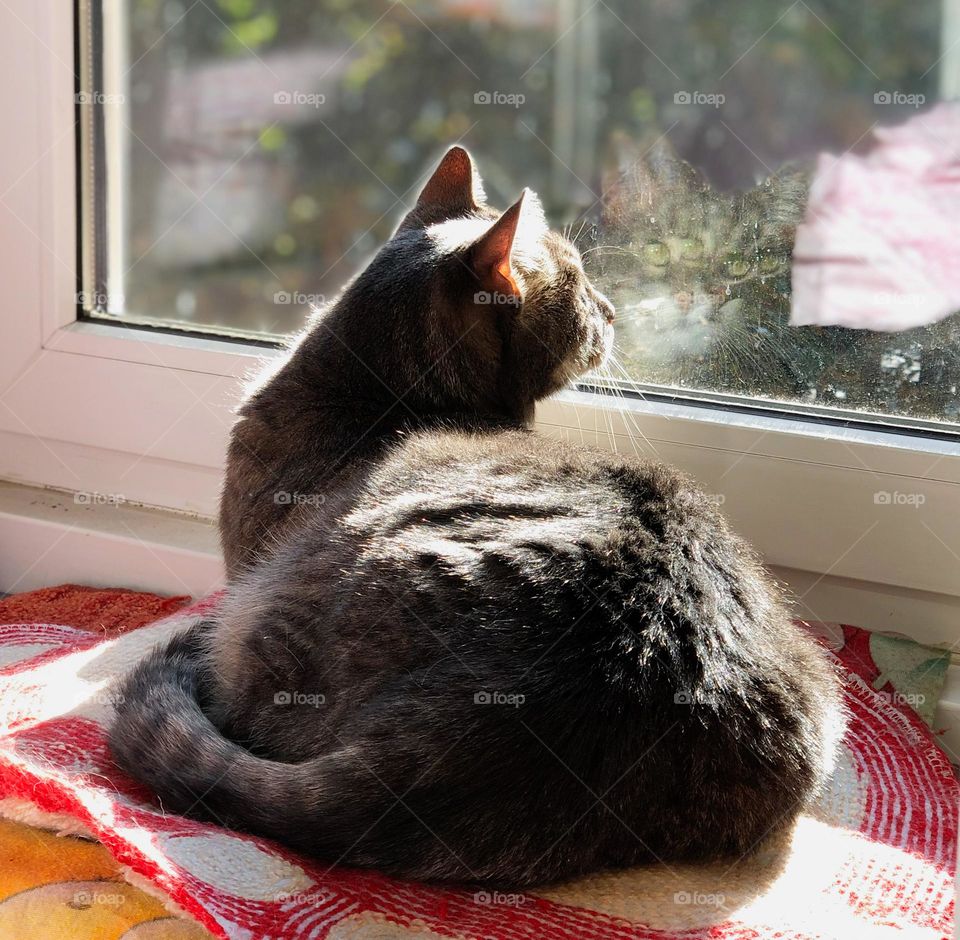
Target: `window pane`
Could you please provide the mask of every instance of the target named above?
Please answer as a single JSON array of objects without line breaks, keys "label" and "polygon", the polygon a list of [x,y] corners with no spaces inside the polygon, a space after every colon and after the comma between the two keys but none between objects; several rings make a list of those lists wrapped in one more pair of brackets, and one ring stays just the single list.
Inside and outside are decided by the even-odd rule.
[{"label": "window pane", "polygon": [[330,0],[220,0],[198,3],[129,1],[104,7],[106,192],[120,192],[108,214],[110,299],[99,315],[240,335],[281,335],[299,328],[310,304],[331,296],[387,236],[431,162],[453,141],[462,141],[476,156],[492,203],[506,206],[526,184],[538,191],[553,222],[571,227],[594,279],[618,306],[617,361],[597,382],[637,383],[956,423],[960,359],[960,105],[944,103],[960,94],[960,19],[947,0],[785,3],[690,0],[638,3],[628,0],[409,0],[395,3]]}]

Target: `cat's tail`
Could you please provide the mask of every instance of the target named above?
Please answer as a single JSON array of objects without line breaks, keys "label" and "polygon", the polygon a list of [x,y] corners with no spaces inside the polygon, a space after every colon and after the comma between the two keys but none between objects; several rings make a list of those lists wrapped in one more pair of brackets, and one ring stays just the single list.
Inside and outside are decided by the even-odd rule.
[{"label": "cat's tail", "polygon": [[146,658],[123,680],[114,698],[116,716],[109,733],[108,744],[115,762],[130,775],[150,786],[158,795],[166,808],[187,812],[201,801],[210,786],[243,760],[244,750],[224,737],[203,711],[198,702],[205,667],[204,644],[209,624],[201,623],[173,638]]},{"label": "cat's tail", "polygon": [[[211,624],[204,623],[176,636],[151,654],[123,680],[116,696],[116,717],[109,733],[109,748],[118,766],[155,792],[165,810],[217,821],[228,827],[275,837],[314,852],[340,854],[355,836],[357,820],[351,819],[351,802],[342,800],[343,791],[350,792],[351,760],[346,748],[299,764],[283,763],[261,758],[223,735],[200,706],[209,678],[204,640]],[[315,824],[322,819],[325,824],[319,832]],[[352,789],[356,799],[361,791]]]}]

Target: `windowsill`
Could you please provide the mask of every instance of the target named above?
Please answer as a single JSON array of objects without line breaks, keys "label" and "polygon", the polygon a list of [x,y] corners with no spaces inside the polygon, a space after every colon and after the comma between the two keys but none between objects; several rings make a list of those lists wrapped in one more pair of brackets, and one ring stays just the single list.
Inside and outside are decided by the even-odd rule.
[{"label": "windowsill", "polygon": [[0,590],[11,593],[67,582],[98,586],[119,586],[165,594],[187,594],[198,598],[223,585],[223,569],[216,526],[213,519],[114,501],[109,494],[91,493],[83,494],[25,486],[0,480],[0,542],[5,546],[0,556]]},{"label": "windowsill", "polygon": [[[689,421],[753,433],[772,433],[835,441],[841,446],[854,443],[941,456],[956,456],[960,451],[960,439],[952,434],[960,432],[955,426],[928,421],[915,422],[920,429],[935,432],[933,436],[913,431],[910,419],[896,416],[886,425],[883,416],[784,404],[782,413],[776,407],[754,410],[727,408],[725,400],[744,402],[731,396],[716,396],[720,402],[646,400],[642,395],[620,395],[570,389],[539,405],[537,418],[543,425],[552,423],[555,405],[567,405],[616,408],[637,416],[651,416],[670,421]],[[283,348],[230,339],[178,333],[102,320],[78,320],[59,329],[43,345],[48,350],[177,369],[241,380],[284,353]],[[629,433],[625,420],[611,426],[616,433]],[[960,483],[960,471],[955,478]]]}]

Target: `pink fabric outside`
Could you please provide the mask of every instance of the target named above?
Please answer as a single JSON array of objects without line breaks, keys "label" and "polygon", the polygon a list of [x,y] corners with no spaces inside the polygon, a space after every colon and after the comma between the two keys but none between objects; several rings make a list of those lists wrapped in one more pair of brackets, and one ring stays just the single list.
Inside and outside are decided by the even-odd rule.
[{"label": "pink fabric outside", "polygon": [[875,145],[867,155],[819,156],[804,220],[797,230],[794,255],[791,325],[832,325],[891,332],[928,325],[960,310],[960,104],[944,103],[897,126],[874,130]]}]

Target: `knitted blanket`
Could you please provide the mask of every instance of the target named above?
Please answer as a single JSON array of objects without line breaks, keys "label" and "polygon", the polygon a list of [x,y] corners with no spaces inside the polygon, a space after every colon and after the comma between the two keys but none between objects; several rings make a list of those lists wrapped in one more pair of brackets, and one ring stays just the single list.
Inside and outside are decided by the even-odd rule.
[{"label": "knitted blanket", "polygon": [[[952,768],[917,709],[923,710],[925,680],[942,681],[945,659],[913,643],[896,651],[894,642],[849,626],[811,624],[840,664],[852,720],[837,773],[813,814],[746,860],[712,866],[655,866],[605,873],[527,893],[501,893],[403,883],[375,873],[327,866],[299,856],[274,843],[166,813],[147,791],[113,766],[106,749],[105,730],[112,716],[112,682],[160,642],[194,622],[217,601],[211,598],[128,632],[105,634],[54,623],[12,623],[0,629],[0,814],[95,838],[110,852],[129,879],[157,896],[168,910],[189,915],[217,936],[235,938],[487,938],[659,940],[796,940],[872,938],[935,940],[951,935],[959,789]],[[7,906],[23,893],[6,899],[0,880],[0,928]],[[53,929],[31,935],[60,937]]]}]

